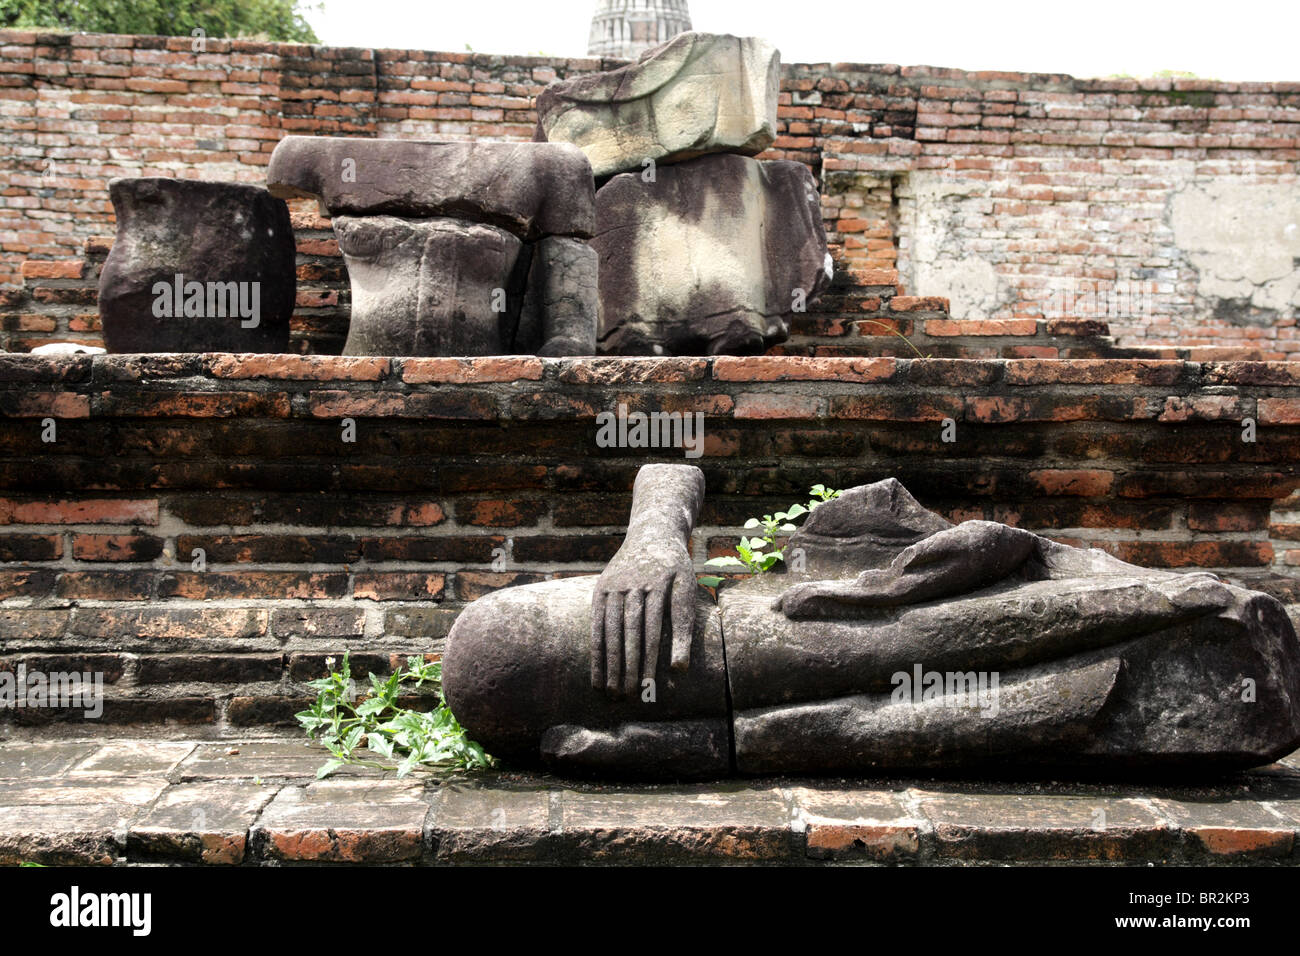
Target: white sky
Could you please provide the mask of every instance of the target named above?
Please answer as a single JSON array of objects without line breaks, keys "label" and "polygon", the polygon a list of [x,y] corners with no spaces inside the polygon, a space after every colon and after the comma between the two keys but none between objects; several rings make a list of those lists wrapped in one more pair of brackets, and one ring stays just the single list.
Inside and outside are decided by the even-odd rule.
[{"label": "white sky", "polygon": [[[1300,80],[1300,0],[997,0],[819,0],[689,0],[695,30],[763,36],[778,45],[784,62],[854,62],[944,66],[972,70],[1068,73],[1078,76],[1151,75],[1163,70],[1189,71],[1201,77],[1225,80]],[[464,52],[467,43],[475,52],[584,56],[594,0],[325,0],[325,9],[307,14],[323,44]]]}]

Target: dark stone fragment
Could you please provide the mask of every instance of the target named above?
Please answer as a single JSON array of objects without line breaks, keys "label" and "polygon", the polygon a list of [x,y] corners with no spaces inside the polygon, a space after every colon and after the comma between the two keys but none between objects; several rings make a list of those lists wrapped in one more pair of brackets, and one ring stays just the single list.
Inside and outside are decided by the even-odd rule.
[{"label": "dark stone fragment", "polygon": [[116,239],[100,276],[98,300],[105,344],[109,352],[286,352],[288,347],[289,323],[296,299],[295,242],[286,205],[262,189],[248,185],[153,178],[113,180],[109,189],[117,219]]}]

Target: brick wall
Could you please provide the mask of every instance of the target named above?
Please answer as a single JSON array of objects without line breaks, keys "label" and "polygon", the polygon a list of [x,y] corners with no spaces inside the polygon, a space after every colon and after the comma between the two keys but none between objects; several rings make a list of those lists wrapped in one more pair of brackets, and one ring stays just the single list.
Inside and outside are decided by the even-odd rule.
[{"label": "brick wall", "polygon": [[[1300,84],[1111,80],[857,64],[786,65],[780,111],[782,135],[768,156],[802,159],[820,176],[832,252],[843,270],[899,270],[906,292],[950,298],[956,319],[1107,319],[1120,345],[1245,349],[1272,357],[1300,351],[1296,328],[1300,201]],[[617,65],[615,61],[333,48],[211,40],[197,53],[188,38],[40,34],[0,31],[0,145],[7,157],[0,192],[0,282],[19,280],[22,259],[76,259],[86,237],[112,232],[105,184],[111,176],[165,175],[259,182],[274,142],[288,132],[413,137],[529,139],[535,119],[532,98],[550,81]]]},{"label": "brick wall", "polygon": [[[459,606],[498,587],[599,570],[622,540],[635,470],[648,460],[686,461],[680,452],[597,447],[595,415],[625,402],[631,410],[704,411],[707,499],[692,544],[698,562],[732,547],[746,518],[801,500],[814,482],[846,487],[895,475],[927,505],[950,517],[997,519],[1155,567],[1213,568],[1300,602],[1300,368],[1290,363],[1198,363],[1175,360],[913,360],[890,358],[547,359],[508,357],[467,360],[215,355],[69,357],[7,355],[0,365],[0,666],[102,670],[111,681],[105,719],[112,723],[176,720],[216,733],[282,722],[299,706],[325,655],[351,648],[375,671],[410,653],[437,653]],[[343,418],[355,420],[355,442],[343,441]],[[1255,441],[1243,441],[1245,419],[1256,421]],[[51,711],[29,711],[20,720],[50,718]]]}]

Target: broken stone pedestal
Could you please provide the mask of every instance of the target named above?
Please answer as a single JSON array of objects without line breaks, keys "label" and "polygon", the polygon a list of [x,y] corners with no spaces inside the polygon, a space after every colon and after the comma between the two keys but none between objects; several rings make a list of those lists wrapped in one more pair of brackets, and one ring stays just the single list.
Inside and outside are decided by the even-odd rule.
[{"label": "broken stone pedestal", "polygon": [[262,188],[246,185],[161,178],[115,179],[109,186],[117,221],[116,238],[100,276],[98,300],[105,345],[109,352],[287,352],[296,287],[294,238],[286,205]]},{"label": "broken stone pedestal", "polygon": [[345,355],[489,355],[527,352],[548,355],[594,354],[596,317],[595,253],[585,241],[594,230],[594,188],[590,167],[579,149],[561,144],[449,143],[290,136],[277,145],[268,172],[268,185],[276,196],[315,196],[333,221],[352,284],[352,315]]}]

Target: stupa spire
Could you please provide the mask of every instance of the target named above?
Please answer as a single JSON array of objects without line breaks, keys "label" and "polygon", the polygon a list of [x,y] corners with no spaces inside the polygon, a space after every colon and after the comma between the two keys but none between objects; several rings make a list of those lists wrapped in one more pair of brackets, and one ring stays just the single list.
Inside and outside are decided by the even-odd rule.
[{"label": "stupa spire", "polygon": [[588,50],[588,55],[593,56],[634,59],[644,51],[667,41],[678,34],[692,29],[687,0],[599,0],[592,21]]}]

